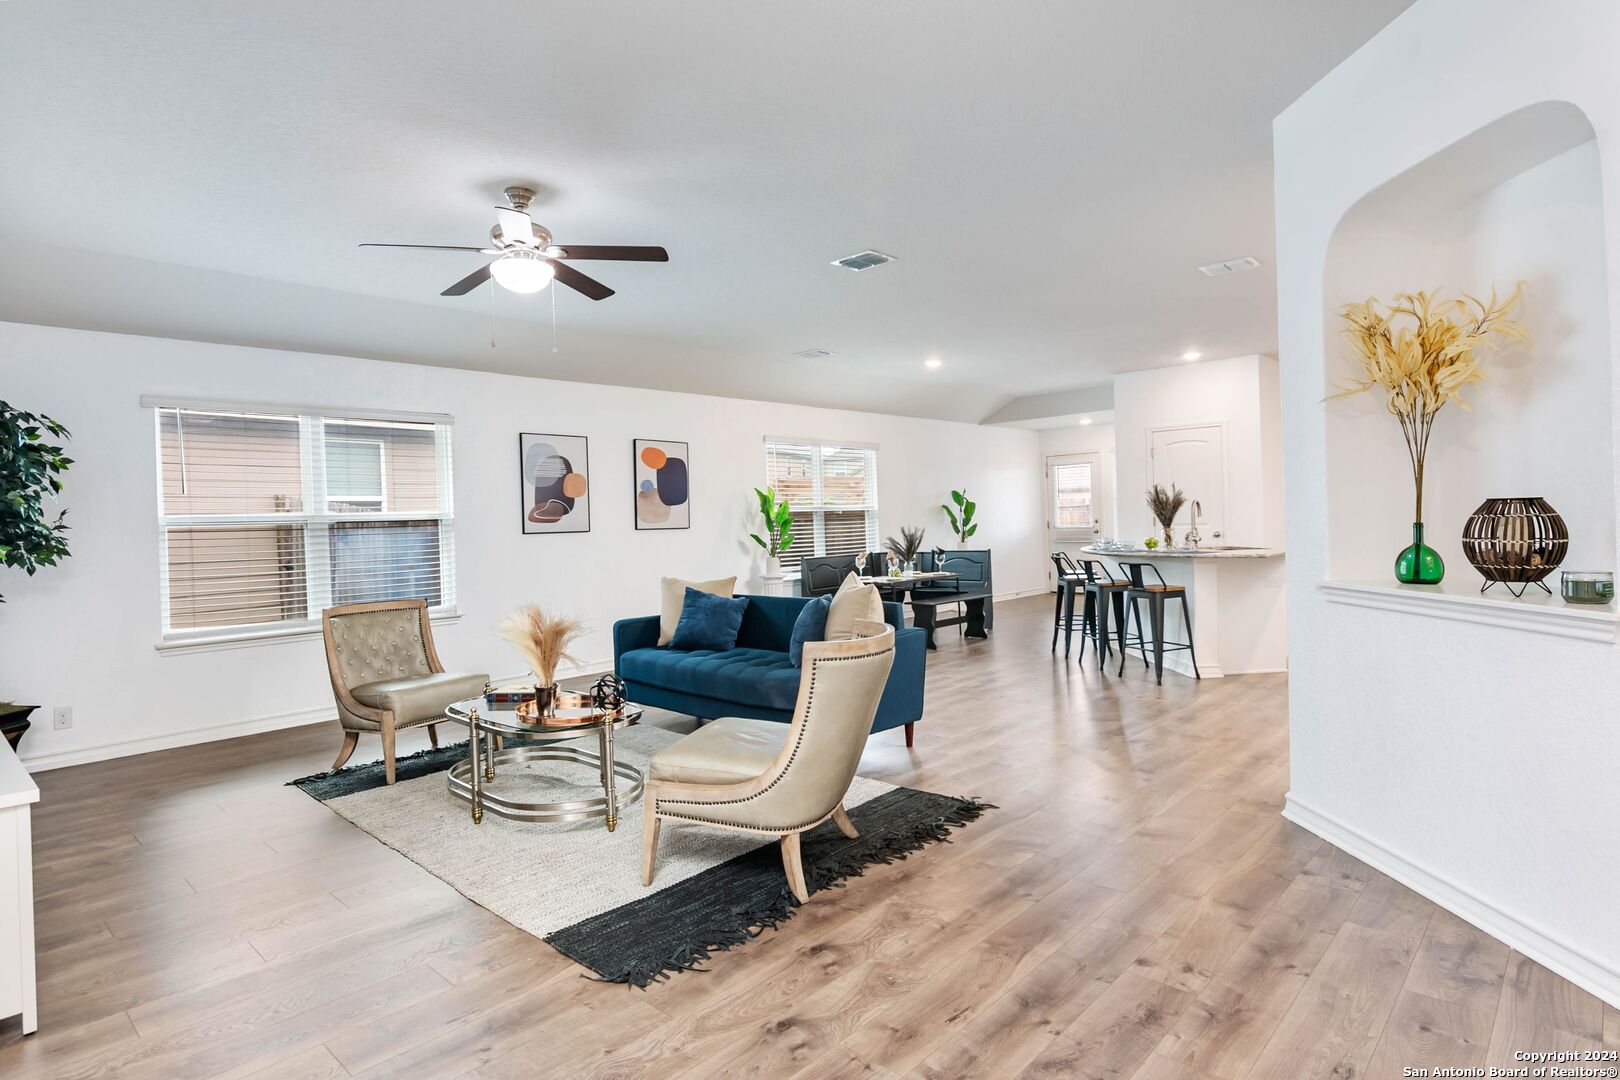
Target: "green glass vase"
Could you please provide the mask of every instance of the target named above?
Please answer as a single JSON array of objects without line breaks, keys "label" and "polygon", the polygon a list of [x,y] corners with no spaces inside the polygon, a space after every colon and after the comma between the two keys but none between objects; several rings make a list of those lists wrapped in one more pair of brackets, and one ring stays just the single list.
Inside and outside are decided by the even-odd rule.
[{"label": "green glass vase", "polygon": [[1422,522],[1415,522],[1412,527],[1413,543],[1400,552],[1395,563],[1395,574],[1400,583],[1437,585],[1443,579],[1445,570],[1444,564],[1438,552],[1424,543],[1424,526]]}]

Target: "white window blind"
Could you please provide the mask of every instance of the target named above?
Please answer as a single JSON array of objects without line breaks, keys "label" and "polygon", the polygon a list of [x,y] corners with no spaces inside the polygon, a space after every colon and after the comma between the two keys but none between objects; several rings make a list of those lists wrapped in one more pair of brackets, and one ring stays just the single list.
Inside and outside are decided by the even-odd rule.
[{"label": "white window blind", "polygon": [[313,628],[328,605],[395,599],[425,599],[432,608],[449,609],[455,602],[449,423],[160,406],[155,410],[159,474],[163,634],[166,641]]},{"label": "white window blind", "polygon": [[1061,531],[1091,530],[1094,526],[1092,465],[1088,462],[1068,462],[1052,464],[1050,471],[1055,530]]},{"label": "white window blind", "polygon": [[796,573],[802,557],[853,555],[878,549],[878,523],[876,451],[870,448],[777,439],[766,440],[766,482],[792,507],[795,545],[781,557],[785,573]]}]

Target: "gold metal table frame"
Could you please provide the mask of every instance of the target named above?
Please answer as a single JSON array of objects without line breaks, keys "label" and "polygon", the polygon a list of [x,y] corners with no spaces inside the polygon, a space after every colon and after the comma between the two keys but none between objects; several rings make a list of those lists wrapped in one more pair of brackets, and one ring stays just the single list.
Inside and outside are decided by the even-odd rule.
[{"label": "gold metal table frame", "polygon": [[[482,697],[457,702],[446,709],[446,718],[469,727],[469,757],[449,767],[446,784],[452,796],[470,804],[473,823],[481,824],[485,810],[509,820],[560,823],[604,817],[608,831],[615,831],[620,811],[640,798],[646,781],[639,768],[614,760],[614,735],[620,729],[636,724],[642,716],[642,707],[627,702],[613,713],[599,713],[589,706],[556,708],[555,719],[564,723],[538,723],[516,710],[491,709]],[[498,766],[551,760],[596,768],[604,792],[600,797],[560,802],[527,802],[492,794],[485,786],[496,778]],[[566,744],[595,735],[599,744],[596,751]]]}]

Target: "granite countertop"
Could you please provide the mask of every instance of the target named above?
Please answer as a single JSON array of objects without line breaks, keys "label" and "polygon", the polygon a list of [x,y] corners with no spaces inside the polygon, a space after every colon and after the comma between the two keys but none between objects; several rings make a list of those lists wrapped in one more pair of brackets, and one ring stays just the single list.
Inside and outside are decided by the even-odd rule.
[{"label": "granite countertop", "polygon": [[1121,549],[1100,549],[1088,546],[1081,550],[1087,554],[1105,557],[1126,557],[1144,559],[1250,559],[1280,557],[1285,553],[1280,549],[1257,547],[1203,547],[1192,549],[1179,548],[1173,549],[1149,549],[1137,547]]}]

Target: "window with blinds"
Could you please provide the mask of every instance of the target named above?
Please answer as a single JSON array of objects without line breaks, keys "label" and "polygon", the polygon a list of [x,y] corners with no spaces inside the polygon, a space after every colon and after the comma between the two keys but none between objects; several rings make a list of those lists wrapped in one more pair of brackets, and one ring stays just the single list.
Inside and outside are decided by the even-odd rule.
[{"label": "window with blinds", "polygon": [[1066,462],[1051,464],[1050,473],[1052,485],[1053,526],[1059,532],[1068,531],[1091,530],[1094,526],[1092,465],[1088,462]]},{"label": "window with blinds", "polygon": [[854,555],[878,549],[878,523],[876,449],[778,439],[766,440],[766,482],[792,507],[795,543],[782,557],[783,573],[796,574],[802,557]]},{"label": "window with blinds", "polygon": [[336,604],[420,598],[439,610],[454,606],[454,572],[449,423],[440,423],[158,406],[155,410],[158,454],[164,638],[177,641],[226,633],[307,629],[317,625],[322,609]]}]

